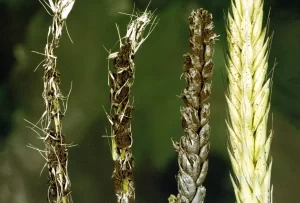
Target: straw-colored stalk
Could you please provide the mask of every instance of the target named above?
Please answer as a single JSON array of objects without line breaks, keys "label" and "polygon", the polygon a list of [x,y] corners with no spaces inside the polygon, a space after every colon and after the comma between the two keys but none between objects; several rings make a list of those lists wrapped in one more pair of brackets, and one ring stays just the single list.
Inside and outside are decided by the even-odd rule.
[{"label": "straw-colored stalk", "polygon": [[237,203],[272,203],[271,170],[272,160],[269,156],[272,133],[267,134],[267,124],[270,105],[270,79],[266,77],[268,65],[268,61],[270,38],[266,35],[267,30],[265,26],[263,29],[263,0],[249,0],[245,1],[239,0],[231,0],[232,12],[228,12],[227,29],[228,52],[226,58],[226,63],[229,82],[228,92],[226,96],[230,118],[226,121],[229,135],[228,150],[230,157],[234,174],[231,178],[233,184]]},{"label": "straw-colored stalk", "polygon": [[[131,20],[127,27],[127,34],[121,39],[120,37],[120,52],[111,53],[108,58],[113,60],[114,70],[109,70],[110,101],[111,103],[110,115],[107,114],[111,127],[112,151],[112,157],[115,162],[115,165],[112,177],[114,181],[115,194],[116,194],[118,203],[133,203],[135,200],[135,191],[133,171],[134,161],[132,151],[132,144],[133,142],[131,126],[133,104],[131,101],[131,88],[133,84],[135,75],[135,70],[134,57],[139,48],[151,33],[155,27],[157,21],[155,16],[150,12],[146,10],[145,12],[141,14],[137,13],[131,16]],[[149,24],[151,25],[146,36],[144,36],[145,30]],[[117,29],[119,33],[118,26]]]},{"label": "straw-colored stalk", "polygon": [[62,35],[62,31],[64,27],[66,19],[72,8],[75,0],[48,0],[48,2],[44,1],[40,1],[46,9],[53,17],[52,25],[49,28],[45,50],[43,63],[44,71],[44,87],[43,96],[46,109],[39,121],[42,127],[43,136],[39,137],[45,142],[45,150],[39,150],[39,151],[47,161],[46,165],[47,165],[49,173],[48,179],[49,183],[48,194],[48,198],[49,203],[67,203],[72,202],[71,193],[71,185],[67,170],[68,158],[68,152],[65,137],[62,133],[62,118],[64,117],[66,109],[66,101],[67,97],[64,97],[61,92],[59,87],[60,81],[60,74],[56,66],[57,58],[54,53],[54,51],[59,45],[59,41]]},{"label": "straw-colored stalk", "polygon": [[203,184],[208,170],[208,156],[210,145],[209,141],[210,129],[209,121],[210,115],[210,100],[212,86],[211,81],[214,65],[212,61],[214,50],[214,43],[217,36],[212,30],[213,28],[212,15],[202,8],[192,12],[189,18],[190,23],[189,27],[190,33],[190,37],[189,41],[192,52],[184,55],[185,60],[183,70],[183,74],[187,83],[187,87],[182,92],[181,97],[186,105],[180,108],[184,133],[179,142],[173,142],[173,146],[178,153],[178,157],[179,171],[177,176],[178,190],[178,194],[176,198],[173,194],[169,198],[169,203],[203,203],[206,193],[206,189]]}]

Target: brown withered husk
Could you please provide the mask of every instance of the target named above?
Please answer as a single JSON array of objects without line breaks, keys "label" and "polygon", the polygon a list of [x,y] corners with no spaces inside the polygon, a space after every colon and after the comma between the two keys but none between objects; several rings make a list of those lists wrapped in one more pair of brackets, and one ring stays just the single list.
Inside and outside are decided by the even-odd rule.
[{"label": "brown withered husk", "polygon": [[208,154],[210,147],[209,139],[210,129],[209,123],[210,113],[210,106],[209,99],[211,95],[211,81],[214,65],[212,60],[214,49],[213,47],[216,35],[212,30],[213,26],[212,19],[212,15],[202,8],[192,12],[189,21],[190,37],[189,42],[192,52],[184,55],[184,75],[187,85],[182,92],[181,97],[185,104],[181,109],[182,126],[184,130],[184,136],[182,136],[179,142],[173,142],[173,146],[178,153],[178,157],[179,171],[177,176],[178,190],[178,197],[172,196],[169,201],[180,203],[203,203],[205,197],[206,189],[203,185],[208,169]]},{"label": "brown withered husk", "polygon": [[[131,88],[133,84],[135,75],[135,65],[133,61],[134,56],[141,45],[148,37],[155,28],[157,21],[157,17],[151,12],[146,10],[142,13],[137,12],[136,15],[132,15],[130,22],[127,26],[127,32],[125,37],[120,40],[120,51],[109,55],[108,59],[113,59],[114,70],[109,70],[110,101],[111,105],[110,115],[107,115],[111,125],[112,151],[112,156],[115,163],[113,174],[115,193],[116,194],[118,203],[134,203],[135,199],[135,191],[133,171],[134,161],[131,148],[133,140],[132,136],[131,125],[133,106],[130,99]],[[148,25],[150,25],[149,30],[145,31]],[[145,32],[148,34],[144,35]]]},{"label": "brown withered husk", "polygon": [[45,107],[45,111],[38,123],[40,124],[43,135],[39,137],[44,140],[45,150],[40,150],[31,146],[30,147],[39,151],[47,161],[46,165],[47,165],[49,174],[48,177],[48,193],[47,198],[49,203],[72,203],[71,190],[71,183],[69,178],[67,169],[68,161],[68,147],[71,146],[65,142],[65,137],[62,133],[62,122],[66,109],[66,101],[69,97],[64,97],[60,90],[60,74],[56,65],[57,63],[57,57],[54,52],[59,46],[59,43],[65,23],[66,19],[70,12],[75,2],[74,0],[58,1],[54,1],[50,0],[48,4],[46,1],[39,1],[47,11],[47,12],[52,14],[52,23],[49,27],[46,46],[44,52],[45,59],[43,61],[44,74],[43,76],[44,88],[42,96],[43,96]]},{"label": "brown withered husk", "polygon": [[121,48],[113,62],[115,68],[115,72],[110,72],[110,100],[114,113],[111,117],[113,138],[116,145],[115,149],[115,153],[117,156],[115,162],[115,167],[113,173],[115,192],[120,203],[129,201],[129,203],[134,202],[135,197],[133,171],[134,163],[131,146],[132,142],[131,121],[133,108],[129,101],[130,93],[134,75],[134,64],[132,60],[133,52],[130,41],[126,40],[125,44]]},{"label": "brown withered husk", "polygon": [[[48,179],[48,203],[68,202],[72,202],[71,193],[71,184],[68,175],[67,171],[68,153],[67,145],[65,140],[65,136],[61,133],[62,127],[62,119],[64,116],[63,110],[61,108],[62,103],[64,99],[60,91],[59,87],[60,79],[60,75],[56,66],[55,67],[56,62],[54,58],[52,58],[53,54],[53,49],[49,49],[47,52],[52,56],[47,55],[47,60],[45,61],[44,84],[44,90],[43,95],[45,103],[46,109],[46,113],[42,123],[46,130],[44,140],[46,151],[45,155],[46,157],[49,174]],[[53,39],[54,44],[59,42],[57,40]],[[49,43],[47,47],[52,46]]]}]

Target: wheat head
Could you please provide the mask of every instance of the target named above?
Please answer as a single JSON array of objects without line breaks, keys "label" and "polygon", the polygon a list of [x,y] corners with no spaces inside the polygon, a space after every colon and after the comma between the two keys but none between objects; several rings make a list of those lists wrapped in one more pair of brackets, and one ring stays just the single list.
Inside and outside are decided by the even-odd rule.
[{"label": "wheat head", "polygon": [[272,203],[271,171],[272,161],[270,157],[270,147],[272,135],[272,130],[268,135],[267,130],[267,124],[270,107],[270,78],[266,77],[268,65],[268,59],[270,39],[267,35],[267,28],[263,26],[263,0],[232,0],[231,3],[232,12],[228,12],[226,31],[227,31],[228,51],[226,57],[226,66],[229,80],[228,91],[226,98],[228,105],[229,117],[226,121],[229,137],[228,146],[228,150],[234,174],[231,178],[233,184],[237,203]]},{"label": "wheat head", "polygon": [[210,147],[209,139],[210,131],[210,127],[209,123],[210,115],[211,80],[214,66],[212,59],[214,52],[214,43],[217,36],[213,31],[212,14],[201,8],[191,12],[189,19],[190,23],[189,26],[190,36],[189,41],[191,52],[184,55],[185,62],[184,63],[183,74],[185,78],[187,85],[182,92],[181,96],[185,104],[180,110],[181,112],[182,126],[184,130],[184,136],[182,136],[179,142],[173,142],[173,146],[178,153],[178,159],[179,171],[177,176],[178,190],[178,196],[172,195],[168,198],[169,203],[203,203],[206,193],[206,189],[203,184],[208,170],[208,155]]},{"label": "wheat head", "polygon": [[[134,160],[132,152],[132,146],[133,140],[131,126],[133,104],[131,101],[131,88],[133,85],[135,74],[135,70],[134,57],[139,48],[151,33],[157,24],[157,17],[151,12],[146,10],[144,13],[136,13],[136,15],[131,14],[131,20],[127,27],[127,31],[125,37],[119,39],[120,45],[120,50],[117,52],[109,54],[108,59],[113,59],[114,70],[109,70],[108,72],[110,91],[110,98],[111,106],[110,115],[106,114],[111,125],[112,153],[112,157],[115,163],[115,165],[112,177],[114,181],[114,188],[118,203],[135,203],[135,188],[133,172],[134,164]],[[146,28],[150,24],[150,28],[145,36]]]},{"label": "wheat head", "polygon": [[[59,47],[59,43],[66,20],[76,0],[39,0],[49,14],[53,17],[51,26],[49,26],[46,45],[44,54],[45,58],[43,61],[44,74],[43,78],[44,84],[44,90],[42,95],[45,103],[45,111],[38,123],[42,126],[39,128],[42,132],[43,136],[39,136],[44,142],[45,146],[45,150],[40,150],[34,147],[28,146],[39,151],[46,160],[49,173],[48,178],[48,193],[47,198],[49,203],[72,203],[71,190],[71,183],[69,177],[67,168],[68,164],[68,148],[70,145],[66,144],[65,136],[62,132],[62,118],[64,117],[67,107],[66,101],[68,97],[63,96],[60,90],[60,74],[56,65],[57,61],[57,57],[54,53],[55,49]],[[37,127],[35,125],[32,129]]]}]

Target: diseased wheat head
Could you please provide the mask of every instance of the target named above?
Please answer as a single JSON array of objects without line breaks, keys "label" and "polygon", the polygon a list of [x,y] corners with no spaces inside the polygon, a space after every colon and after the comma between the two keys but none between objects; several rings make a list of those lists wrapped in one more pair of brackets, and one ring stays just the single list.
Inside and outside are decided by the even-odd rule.
[{"label": "diseased wheat head", "polygon": [[185,105],[180,108],[181,113],[182,125],[184,133],[179,142],[173,142],[174,149],[178,154],[178,161],[179,169],[177,177],[178,191],[177,196],[171,194],[168,199],[169,203],[203,203],[206,195],[206,190],[204,183],[208,170],[208,156],[210,148],[210,143],[209,139],[210,133],[210,100],[212,89],[211,83],[214,66],[212,59],[214,52],[214,44],[217,36],[213,31],[214,25],[212,19],[212,14],[202,8],[192,11],[189,17],[189,28],[190,36],[189,41],[191,52],[184,55],[184,59],[183,74],[187,84],[180,95]]},{"label": "diseased wheat head", "polygon": [[71,182],[68,173],[68,149],[71,145],[66,143],[65,135],[62,132],[63,116],[64,118],[67,108],[67,102],[69,95],[65,98],[60,89],[60,79],[61,79],[59,71],[56,65],[57,63],[57,56],[55,55],[55,51],[59,46],[60,39],[62,35],[62,31],[66,23],[66,20],[76,0],[40,0],[41,4],[52,17],[52,24],[49,26],[46,45],[44,54],[45,58],[41,63],[44,69],[43,84],[44,88],[42,96],[43,96],[45,106],[45,110],[41,118],[38,123],[41,127],[33,124],[32,129],[36,132],[35,128],[41,131],[43,135],[39,134],[39,138],[43,140],[45,145],[45,149],[41,150],[31,145],[28,146],[37,150],[45,158],[46,162],[45,166],[47,166],[49,172],[48,177],[48,192],[47,199],[49,203],[69,203],[73,202],[71,195]]},{"label": "diseased wheat head", "polygon": [[263,26],[263,0],[232,0],[231,3],[232,12],[228,12],[227,27],[228,52],[226,58],[226,66],[229,80],[228,91],[226,98],[228,105],[229,117],[226,122],[229,135],[228,150],[233,168],[234,176],[231,176],[237,203],[272,203],[271,171],[272,161],[269,154],[272,135],[272,130],[269,135],[267,132],[267,123],[270,106],[270,78],[266,77],[268,62],[270,39],[266,34],[268,29]]},{"label": "diseased wheat head", "polygon": [[[127,31],[125,37],[119,39],[120,41],[120,50],[117,52],[109,54],[108,59],[113,59],[114,69],[108,71],[110,91],[110,100],[111,106],[110,115],[106,114],[111,125],[112,151],[112,157],[115,162],[115,165],[112,177],[114,181],[115,192],[118,203],[135,203],[135,188],[133,172],[134,164],[134,160],[132,152],[133,137],[132,136],[131,124],[133,107],[131,92],[131,87],[133,86],[135,75],[135,70],[134,57],[139,48],[152,32],[157,24],[157,18],[154,13],[146,9],[143,13],[136,12],[136,15],[131,14],[131,20],[127,27]],[[119,29],[117,25],[118,33]]]}]

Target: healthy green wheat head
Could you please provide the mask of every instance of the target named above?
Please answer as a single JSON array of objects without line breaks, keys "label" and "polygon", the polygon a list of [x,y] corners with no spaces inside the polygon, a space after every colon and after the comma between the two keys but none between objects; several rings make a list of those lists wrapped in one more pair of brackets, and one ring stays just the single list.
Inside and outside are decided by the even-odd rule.
[{"label": "healthy green wheat head", "polygon": [[272,161],[269,154],[272,135],[272,130],[269,135],[267,132],[267,123],[270,106],[270,79],[266,77],[268,62],[270,39],[266,34],[267,28],[262,26],[263,22],[263,0],[231,0],[231,12],[228,13],[227,26],[226,26],[228,46],[228,52],[226,56],[226,64],[229,82],[228,91],[226,95],[229,113],[229,117],[227,121],[228,132],[229,136],[228,149],[233,168],[234,176],[231,176],[237,203],[272,203],[271,171]]}]

